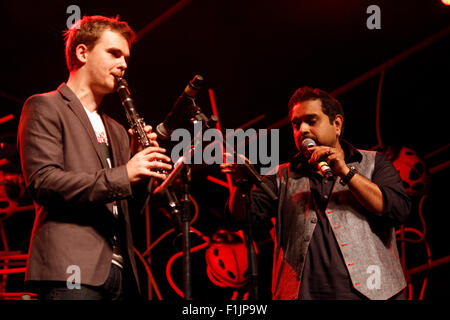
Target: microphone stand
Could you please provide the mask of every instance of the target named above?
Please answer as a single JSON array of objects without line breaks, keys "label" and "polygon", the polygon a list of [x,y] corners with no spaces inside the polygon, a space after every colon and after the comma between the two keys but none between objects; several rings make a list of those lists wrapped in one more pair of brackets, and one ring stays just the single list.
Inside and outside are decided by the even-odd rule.
[{"label": "microphone stand", "polygon": [[244,199],[245,203],[246,226],[245,239],[247,250],[248,261],[249,289],[249,300],[259,300],[259,291],[258,276],[259,278],[258,263],[254,243],[253,223],[250,210],[251,202],[251,191],[252,185],[256,184],[274,201],[278,200],[278,198],[267,185],[263,182],[262,178],[250,164],[244,162],[243,166],[247,179],[241,183],[240,188],[242,192],[242,198]]},{"label": "microphone stand", "polygon": [[192,218],[190,194],[189,192],[190,174],[190,167],[186,166],[183,171],[181,178],[183,186],[183,206],[181,222],[182,224],[182,249],[183,253],[182,257],[183,269],[183,279],[185,300],[192,300],[192,283],[191,260],[191,253],[190,222]]},{"label": "microphone stand", "polygon": [[[174,165],[174,169],[164,181],[154,190],[153,194],[165,194],[169,202],[169,206],[171,209],[171,216],[174,224],[178,226],[181,231],[182,237],[183,282],[184,296],[184,300],[192,300],[192,283],[191,258],[190,221],[192,217],[192,203],[189,196],[190,172],[191,166],[185,162],[191,158],[194,151],[197,146],[192,143],[199,140],[194,137],[191,142],[191,146],[186,156],[181,157]],[[214,115],[209,119],[197,108],[193,117],[192,122],[198,121],[202,121],[202,129],[199,134],[205,129],[210,127],[218,120]],[[180,205],[176,195],[171,188],[179,176],[181,180],[183,192],[183,206]]]},{"label": "microphone stand", "polygon": [[255,250],[253,232],[253,224],[250,212],[251,198],[251,190],[252,184],[247,180],[241,183],[239,187],[241,188],[242,194],[242,198],[244,199],[245,203],[246,229],[245,227],[244,237],[247,250],[248,268],[248,280],[249,300],[259,300],[259,287],[258,278],[259,276],[257,255]]},{"label": "microphone stand", "polygon": [[[190,168],[184,167],[181,173],[180,173],[183,185],[183,205],[181,205],[174,191],[169,187],[163,191],[168,199],[169,206],[171,210],[171,218],[175,228],[182,236],[182,254],[183,276],[183,282],[184,300],[192,300],[192,283],[191,260],[190,248],[191,250],[190,228],[189,224],[192,217],[191,206],[191,202],[189,198],[189,187],[188,183],[190,174]],[[159,191],[155,191],[155,193]]]},{"label": "microphone stand", "polygon": [[[192,286],[191,263],[190,248],[191,250],[190,233],[190,228],[189,224],[192,216],[191,214],[192,206],[189,198],[190,166],[186,163],[186,159],[191,159],[193,153],[198,146],[192,143],[198,141],[203,141],[194,137],[191,142],[191,146],[186,156],[180,157],[174,165],[174,168],[167,178],[154,190],[153,194],[165,194],[169,201],[169,205],[172,211],[171,216],[175,223],[181,229],[183,246],[183,274],[184,300],[192,300]],[[244,162],[243,167],[248,178],[251,183],[247,185],[247,190],[244,194],[246,206],[247,228],[245,237],[248,255],[249,275],[249,293],[250,299],[255,300],[259,299],[258,276],[258,267],[256,253],[253,244],[253,225],[250,213],[250,190],[252,184],[258,184],[271,199],[276,200],[279,198],[267,187],[262,178],[250,164]],[[202,121],[202,129],[199,134],[217,122],[217,119],[213,114],[209,120],[195,104],[194,98],[190,100],[192,104],[190,110],[192,117],[191,122]],[[170,189],[180,175],[182,178],[184,196],[183,207],[181,207],[174,192]]]},{"label": "microphone stand", "polygon": [[[256,184],[274,201],[278,200],[278,198],[266,184],[259,173],[255,170],[251,164],[246,161],[242,164],[243,172],[247,178],[241,185],[242,196],[245,201],[245,211],[247,223],[244,235],[247,251],[249,282],[249,300],[259,300],[258,271],[258,265],[256,252],[253,243],[253,224],[250,213],[251,195],[251,189],[252,185]],[[226,150],[230,150],[229,145],[226,140],[222,140],[222,143],[227,147]],[[237,154],[234,150],[235,155]]]}]

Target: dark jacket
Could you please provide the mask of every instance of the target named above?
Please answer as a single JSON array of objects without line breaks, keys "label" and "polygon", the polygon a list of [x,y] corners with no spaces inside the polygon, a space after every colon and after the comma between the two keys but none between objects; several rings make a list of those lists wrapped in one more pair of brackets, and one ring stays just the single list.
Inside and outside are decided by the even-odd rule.
[{"label": "dark jacket", "polygon": [[133,196],[125,165],[130,157],[128,133],[121,125],[100,112],[110,144],[114,163],[113,168],[109,168],[103,156],[90,121],[78,98],[67,85],[63,84],[55,91],[32,96],[26,102],[23,108],[18,131],[18,146],[20,153],[23,173],[28,187],[35,202],[36,216],[31,239],[26,275],[26,280],[68,281],[70,266],[79,266],[81,284],[96,285],[103,284],[109,273],[112,255],[112,236],[114,220],[112,212],[112,202],[117,200],[122,213],[122,238],[125,250],[138,284],[129,219],[127,198]]}]

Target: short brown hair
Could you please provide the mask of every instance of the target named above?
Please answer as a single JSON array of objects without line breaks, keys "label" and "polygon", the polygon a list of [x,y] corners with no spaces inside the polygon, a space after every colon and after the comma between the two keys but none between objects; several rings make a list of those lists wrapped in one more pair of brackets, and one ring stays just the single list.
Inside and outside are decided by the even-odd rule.
[{"label": "short brown hair", "polygon": [[73,24],[69,29],[64,31],[63,33],[65,40],[65,53],[67,66],[69,71],[73,71],[78,65],[78,60],[76,57],[76,48],[79,44],[83,44],[87,46],[88,50],[92,49],[105,30],[109,30],[114,31],[122,35],[128,42],[129,46],[136,40],[136,34],[130,27],[127,22],[119,21],[119,17],[111,18],[97,15],[95,16],[85,16]]}]

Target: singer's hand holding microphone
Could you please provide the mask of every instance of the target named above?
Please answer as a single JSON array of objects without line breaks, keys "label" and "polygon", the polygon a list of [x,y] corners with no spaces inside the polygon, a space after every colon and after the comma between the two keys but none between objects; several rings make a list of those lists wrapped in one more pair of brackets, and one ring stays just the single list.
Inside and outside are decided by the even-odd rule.
[{"label": "singer's hand holding microphone", "polygon": [[340,149],[321,145],[317,145],[315,141],[309,138],[305,138],[301,144],[303,153],[308,160],[308,163],[312,165],[316,165],[318,170],[326,177],[331,178],[335,175],[342,177],[348,173],[349,169],[345,162],[345,157],[344,152]]}]

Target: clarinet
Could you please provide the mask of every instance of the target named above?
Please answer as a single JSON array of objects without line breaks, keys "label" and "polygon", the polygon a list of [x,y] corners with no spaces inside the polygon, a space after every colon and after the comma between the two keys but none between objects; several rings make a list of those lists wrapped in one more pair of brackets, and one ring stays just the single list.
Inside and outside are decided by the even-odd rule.
[{"label": "clarinet", "polygon": [[150,140],[148,139],[147,135],[144,130],[145,123],[142,117],[140,117],[138,112],[135,107],[133,99],[131,97],[126,80],[122,78],[116,77],[117,87],[117,91],[120,97],[123,107],[124,107],[129,124],[132,129],[137,136],[141,145],[145,148],[151,146]]},{"label": "clarinet", "polygon": [[[144,128],[145,124],[144,119],[140,117],[135,107],[133,99],[131,97],[126,80],[120,77],[116,77],[117,87],[117,91],[119,95],[127,117],[130,126],[134,132],[137,136],[141,145],[145,148],[151,146],[150,140],[145,132]],[[154,179],[155,178],[151,177],[148,183],[147,188],[147,194],[145,198],[143,208],[142,206],[141,214],[143,213],[149,201],[150,197],[152,193],[152,188],[154,183]],[[158,173],[167,174],[165,170],[161,171],[157,170]]]}]

